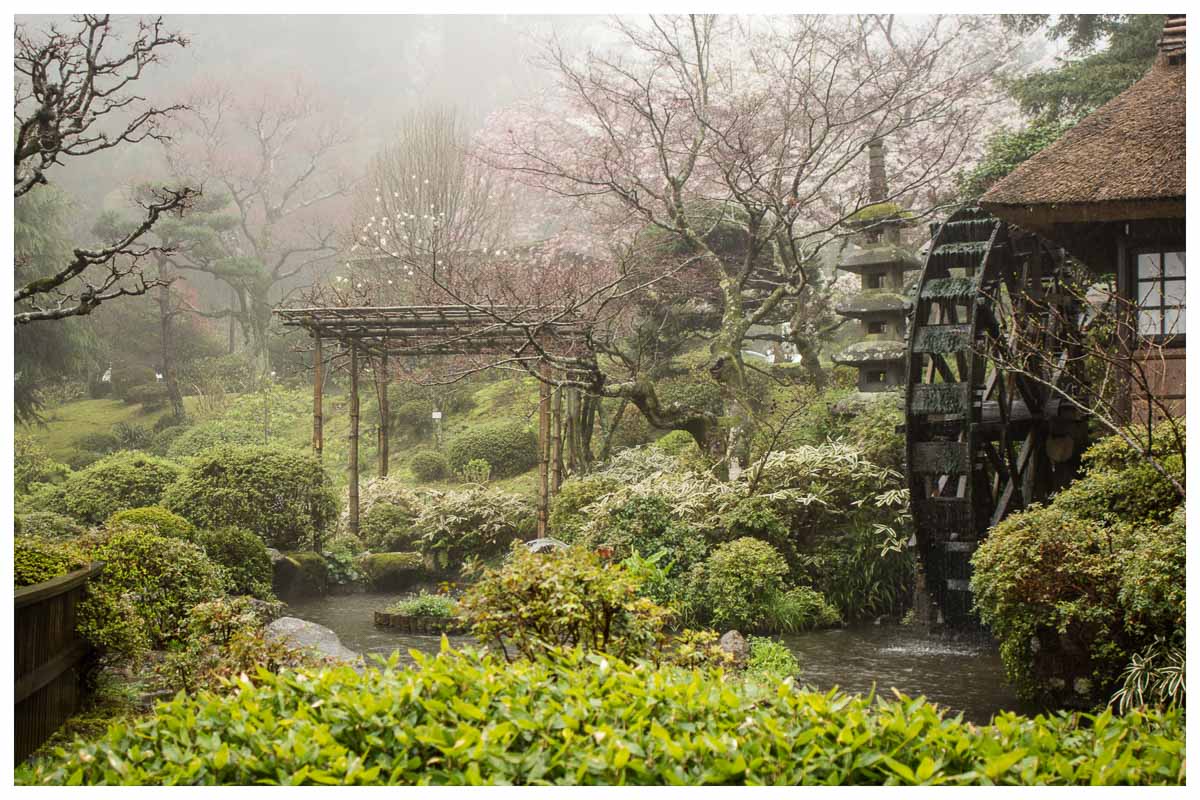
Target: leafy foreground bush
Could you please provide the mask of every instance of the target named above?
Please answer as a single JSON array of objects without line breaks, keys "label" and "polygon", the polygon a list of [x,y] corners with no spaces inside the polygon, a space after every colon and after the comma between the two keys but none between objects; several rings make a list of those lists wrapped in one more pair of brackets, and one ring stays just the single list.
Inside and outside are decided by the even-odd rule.
[{"label": "leafy foreground bush", "polygon": [[508,657],[511,648],[524,657],[535,657],[550,648],[579,646],[587,650],[610,653],[623,657],[652,657],[662,645],[662,632],[669,612],[639,594],[639,581],[619,565],[606,565],[597,555],[577,547],[546,553],[533,553],[519,543],[514,543],[506,563],[498,570],[487,570],[481,579],[470,588],[460,603],[461,615],[471,626],[472,633],[481,641],[493,644]]},{"label": "leafy foreground bush", "polygon": [[48,541],[26,536],[16,538],[14,545],[14,583],[16,588],[34,585],[68,573],[86,566],[87,560],[79,549],[69,543]]},{"label": "leafy foreground bush", "polygon": [[271,547],[289,550],[311,545],[336,518],[337,502],[328,476],[317,459],[310,455],[262,446],[221,446],[206,451],[189,462],[185,471],[163,496],[163,505],[201,527],[212,528],[235,526],[255,531]]},{"label": "leafy foreground bush", "polygon": [[1006,712],[984,728],[948,718],[921,698],[890,700],[796,691],[789,681],[769,686],[739,681],[720,671],[659,668],[576,651],[557,651],[552,659],[510,664],[494,656],[444,649],[437,657],[413,653],[416,664],[400,670],[396,659],[360,674],[348,667],[257,675],[239,680],[228,693],[179,694],[142,721],[114,724],[103,738],[62,748],[48,759],[19,767],[15,778],[23,784],[648,784],[1181,784],[1185,778],[1184,720],[1180,712],[1056,716],[1027,719]]}]

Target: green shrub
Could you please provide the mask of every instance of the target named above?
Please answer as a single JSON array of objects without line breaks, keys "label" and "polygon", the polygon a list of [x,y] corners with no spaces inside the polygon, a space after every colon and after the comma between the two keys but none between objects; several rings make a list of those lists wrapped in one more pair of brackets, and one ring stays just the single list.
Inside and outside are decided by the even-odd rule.
[{"label": "green shrub", "polygon": [[19,514],[23,514],[44,512],[59,513],[65,509],[65,484],[35,483],[30,486],[28,493],[14,497],[14,511]]},{"label": "green shrub", "polygon": [[196,456],[215,447],[223,445],[249,445],[262,443],[262,430],[256,431],[244,424],[235,424],[224,421],[212,421],[199,424],[185,429],[180,434],[173,434],[167,448],[167,456],[173,459],[180,460]]},{"label": "green shrub", "polygon": [[97,431],[83,435],[74,441],[73,446],[76,450],[98,453],[102,455],[108,454],[119,450],[121,446],[120,441],[115,434],[108,432],[101,432]]},{"label": "green shrub", "polygon": [[1022,697],[1048,703],[1092,706],[1110,697],[1121,683],[1121,674],[1134,656],[1160,638],[1171,642],[1183,635],[1185,550],[1185,528],[1182,512],[1169,525],[1110,525],[1066,513],[1056,502],[1047,507],[1034,506],[1001,522],[974,554],[972,583],[977,611],[998,639],[1008,678]]},{"label": "green shrub", "polygon": [[903,473],[905,454],[905,436],[898,430],[904,423],[904,415],[898,404],[887,400],[869,402],[847,420],[845,438],[860,450],[868,462]]},{"label": "green shrub", "polygon": [[838,609],[831,605],[821,593],[808,587],[798,587],[782,592],[777,592],[769,598],[766,614],[770,630],[786,633],[795,633],[810,629],[826,627],[838,624],[840,620]]},{"label": "green shrub", "polygon": [[192,424],[191,418],[186,415],[167,414],[158,418],[153,425],[152,430],[154,434],[160,434],[165,431],[175,429],[181,434],[184,429]]},{"label": "green shrub", "polygon": [[55,461],[48,456],[43,448],[31,437],[18,432],[14,438],[14,490],[18,493],[27,492],[34,483],[60,483],[66,478],[70,470],[68,466]]},{"label": "green shrub", "polygon": [[1185,672],[1186,668],[1186,652],[1184,647],[1179,645],[1172,646],[1162,640],[1158,639],[1143,651],[1134,655],[1121,676],[1122,680],[1120,688],[1109,702],[1123,715],[1134,709],[1154,708],[1163,709],[1184,708],[1186,696]]},{"label": "green shrub", "polygon": [[544,553],[534,553],[515,542],[507,561],[497,570],[486,570],[480,580],[470,587],[460,603],[461,613],[478,639],[491,644],[510,658],[510,647],[522,656],[533,657],[554,646],[579,647],[620,657],[645,657],[656,653],[662,642],[662,631],[668,612],[638,594],[638,583],[622,568],[605,564],[596,555],[576,547]]},{"label": "green shrub", "polygon": [[115,513],[106,520],[105,526],[111,530],[126,525],[149,530],[161,536],[192,540],[196,532],[195,527],[185,519],[158,505],[124,510]]},{"label": "green shrub", "polygon": [[419,513],[414,496],[412,506],[400,505],[385,501],[379,501],[370,506],[360,521],[360,534],[368,547],[373,551],[393,552],[412,549],[416,545],[417,537],[413,525]]},{"label": "green shrub", "polygon": [[52,512],[31,512],[24,514],[16,514],[14,521],[15,535],[52,540],[70,539],[83,533],[84,529],[72,518]]},{"label": "green shrub", "polygon": [[136,607],[145,623],[147,635],[155,645],[161,645],[179,638],[188,611],[196,604],[224,595],[224,577],[220,568],[196,545],[182,540],[160,536],[140,529],[122,528],[105,537],[89,554],[92,559],[106,563],[98,584],[107,592],[118,597],[128,594],[137,596]]},{"label": "green shrub", "polygon": [[800,673],[800,665],[794,655],[786,645],[770,637],[749,636],[748,641],[750,652],[747,668],[748,673],[756,678],[774,683],[796,676]]},{"label": "green shrub", "polygon": [[676,457],[698,452],[698,447],[694,438],[690,433],[682,430],[673,430],[652,443],[654,447]]},{"label": "green shrub", "polygon": [[358,564],[360,556],[365,548],[361,540],[348,532],[337,534],[325,544],[323,554],[327,563],[329,579],[334,586],[348,586],[361,582],[364,576]]},{"label": "green shrub", "polygon": [[449,650],[433,657],[417,654],[415,665],[356,671],[351,667],[249,675],[222,692],[181,693],[157,706],[152,716],[118,723],[94,741],[78,740],[43,759],[17,767],[18,784],[206,784],[245,785],[285,782],[340,785],[591,784],[701,785],[705,784],[818,785],[942,784],[946,785],[1183,784],[1186,779],[1183,713],[1178,712],[1096,716],[1062,715],[1031,719],[1004,712],[989,726],[973,726],[920,699],[821,694],[733,681],[719,672],[627,663],[611,657],[569,651],[541,661],[510,664],[494,656]]},{"label": "green shrub", "polygon": [[112,427],[112,433],[118,443],[118,449],[137,450],[146,450],[150,443],[152,438],[152,432],[145,426],[124,422],[119,422]]},{"label": "green shrub", "polygon": [[165,489],[180,476],[180,468],[170,461],[134,451],[122,451],[108,456],[71,475],[64,485],[64,506],[70,514],[88,523],[98,524],[120,510],[158,505]]},{"label": "green shrub", "polygon": [[911,603],[916,565],[914,552],[905,542],[906,526],[894,528],[877,524],[853,528],[841,534],[820,539],[799,557],[799,568],[793,571],[800,583],[808,584],[823,595],[846,621],[856,621],[884,616],[902,617]]},{"label": "green shrub", "polygon": [[491,473],[491,466],[485,459],[473,459],[463,466],[458,475],[463,482],[468,483],[486,484],[489,481]]},{"label": "green shrub", "polygon": [[181,476],[163,495],[163,505],[204,528],[241,527],[254,531],[270,546],[283,550],[314,544],[336,518],[337,502],[328,477],[319,460],[309,454],[258,446],[220,446],[207,451],[191,460]]},{"label": "green shrub", "polygon": [[417,552],[391,552],[368,554],[360,557],[357,561],[358,568],[365,576],[371,588],[377,590],[404,591],[427,575],[423,556]]},{"label": "green shrub", "polygon": [[194,540],[211,560],[222,567],[226,575],[229,594],[248,595],[262,599],[272,599],[273,568],[271,558],[261,538],[252,532],[239,527],[226,527],[213,530],[203,530],[195,533]]},{"label": "green shrub", "polygon": [[744,631],[766,630],[769,622],[768,612],[771,598],[784,590],[784,580],[788,572],[787,563],[776,549],[766,542],[747,537],[716,546],[703,564],[703,601],[713,625],[722,629],[734,628]]},{"label": "green shrub", "polygon": [[677,402],[681,408],[697,412],[707,412],[719,417],[724,413],[724,404],[720,385],[711,379],[705,380],[679,381],[666,382],[657,387],[657,393],[660,404],[666,408]]},{"label": "green shrub", "polygon": [[619,485],[617,481],[600,474],[591,474],[568,479],[561,484],[559,492],[551,500],[548,526],[551,534],[556,537],[569,542],[576,541],[580,530],[587,517],[585,510],[590,504],[613,491]]},{"label": "green shrub", "polygon": [[440,453],[430,450],[419,450],[410,458],[409,465],[414,477],[423,482],[429,482],[443,480],[450,476],[450,468],[446,458]]},{"label": "green shrub", "polygon": [[431,491],[421,497],[419,514],[412,527],[417,534],[419,549],[441,567],[457,566],[469,557],[493,555],[503,551],[511,542],[532,536],[536,523],[535,511],[531,503],[523,497],[484,486],[469,486],[462,489],[445,492]]},{"label": "green shrub", "polygon": [[48,541],[27,536],[16,537],[14,544],[14,583],[17,588],[38,584],[69,573],[86,566],[88,562],[84,554],[76,547],[69,543]]},{"label": "green shrub", "polygon": [[443,594],[430,594],[423,591],[416,596],[399,601],[390,606],[388,611],[395,614],[411,616],[426,616],[444,618],[450,618],[456,616],[458,604],[452,598]]},{"label": "green shrub", "polygon": [[153,434],[145,448],[146,451],[161,456],[165,456],[169,453],[171,445],[185,433],[188,429],[182,426],[174,426],[165,428]]},{"label": "green shrub", "polygon": [[472,460],[479,459],[487,461],[491,467],[491,478],[505,478],[520,474],[535,466],[538,460],[536,441],[533,434],[524,424],[515,422],[499,422],[472,427],[450,438],[447,448],[449,465],[456,472]]},{"label": "green shrub", "polygon": [[105,453],[79,449],[73,449],[66,457],[65,463],[68,468],[76,471],[81,470],[89,466],[104,457]]},{"label": "green shrub", "polygon": [[131,386],[124,390],[122,398],[126,404],[140,404],[143,412],[152,412],[166,407],[169,402],[169,392],[165,383],[155,382]]}]

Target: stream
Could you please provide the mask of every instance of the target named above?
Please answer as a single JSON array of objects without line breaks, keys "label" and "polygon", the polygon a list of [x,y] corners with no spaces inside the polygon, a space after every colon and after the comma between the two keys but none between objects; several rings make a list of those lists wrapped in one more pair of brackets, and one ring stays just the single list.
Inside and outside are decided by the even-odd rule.
[{"label": "stream", "polygon": [[[984,724],[1000,709],[1029,713],[1034,710],[1023,706],[1005,680],[998,652],[990,643],[956,641],[928,634],[920,628],[892,624],[868,625],[779,636],[793,652],[802,666],[799,682],[824,692],[836,686],[849,692],[869,692],[874,684],[877,694],[890,697],[891,686],[911,696],[924,695],[930,700],[962,714],[969,721]],[[406,662],[408,649],[436,653],[441,637],[400,633],[373,625],[373,613],[408,595],[360,593],[300,599],[289,603],[287,613],[331,628],[346,646],[361,653],[387,656],[397,649]],[[450,636],[451,644],[463,645],[474,643],[470,636]]]}]

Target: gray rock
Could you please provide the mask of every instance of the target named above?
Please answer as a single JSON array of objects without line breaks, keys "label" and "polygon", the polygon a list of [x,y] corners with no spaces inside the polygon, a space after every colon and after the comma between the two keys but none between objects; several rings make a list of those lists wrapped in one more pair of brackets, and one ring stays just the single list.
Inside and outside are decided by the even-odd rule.
[{"label": "gray rock", "polygon": [[335,632],[324,626],[294,617],[280,617],[269,624],[265,630],[265,637],[271,641],[280,641],[291,646],[307,650],[317,655],[339,661],[357,663],[361,660],[359,654],[343,645]]},{"label": "gray rock", "polygon": [[748,662],[749,656],[749,647],[744,637],[736,630],[730,630],[721,636],[719,643],[721,650],[731,655],[737,665],[742,666]]}]

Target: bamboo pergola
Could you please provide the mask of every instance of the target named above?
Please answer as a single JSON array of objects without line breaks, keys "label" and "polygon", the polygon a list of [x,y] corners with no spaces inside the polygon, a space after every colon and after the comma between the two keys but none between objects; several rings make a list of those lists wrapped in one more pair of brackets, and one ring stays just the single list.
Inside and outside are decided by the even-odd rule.
[{"label": "bamboo pergola", "polygon": [[[421,306],[281,308],[274,311],[285,326],[304,328],[314,340],[313,450],[319,459],[322,455],[324,418],[322,404],[324,343],[333,343],[349,355],[350,388],[349,517],[351,531],[359,531],[359,384],[361,356],[379,359],[382,380],[378,382],[379,406],[379,475],[388,475],[389,406],[387,398],[388,364],[391,357],[514,354],[527,353],[532,359],[540,352],[530,344],[552,340],[578,340],[586,331],[586,324],[540,307],[488,306]],[[561,394],[550,389],[551,365],[540,358],[541,371],[538,433],[539,469],[538,537],[546,537],[549,501],[558,488],[562,476],[561,417]]]}]

